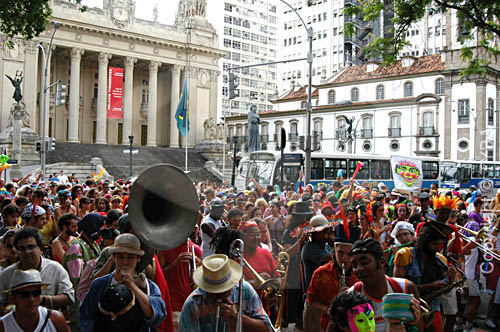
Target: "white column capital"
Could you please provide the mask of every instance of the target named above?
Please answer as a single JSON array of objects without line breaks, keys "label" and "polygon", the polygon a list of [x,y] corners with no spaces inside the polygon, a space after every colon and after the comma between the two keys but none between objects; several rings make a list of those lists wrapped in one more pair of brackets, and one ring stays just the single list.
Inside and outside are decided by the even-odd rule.
[{"label": "white column capital", "polygon": [[171,70],[173,74],[178,75],[180,75],[180,71],[183,70],[184,66],[178,65],[173,65],[170,67],[170,71]]},{"label": "white column capital", "polygon": [[158,61],[150,61],[149,66],[150,73],[151,72],[155,72],[155,71],[157,72],[159,67],[163,64],[162,63]]},{"label": "white column capital", "polygon": [[101,51],[98,55],[98,61],[100,65],[107,65],[109,61],[112,57],[112,55],[108,53],[102,52]]},{"label": "white column capital", "polygon": [[124,59],[125,67],[128,68],[133,68],[135,63],[137,63],[137,58],[131,57],[127,57]]},{"label": "white column capital", "polygon": [[74,60],[80,60],[82,55],[85,53],[85,50],[77,48],[72,48],[71,51],[71,59]]}]

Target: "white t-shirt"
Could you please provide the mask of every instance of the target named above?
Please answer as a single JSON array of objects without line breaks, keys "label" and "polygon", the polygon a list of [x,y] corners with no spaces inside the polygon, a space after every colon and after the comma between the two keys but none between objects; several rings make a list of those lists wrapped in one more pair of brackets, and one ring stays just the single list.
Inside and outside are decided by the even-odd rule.
[{"label": "white t-shirt", "polygon": [[[5,331],[14,332],[25,332],[18,324],[13,315],[15,310],[13,310],[6,315],[1,318],[3,325]],[[47,309],[42,306],[38,306],[39,317],[39,321],[37,326],[34,332],[42,332],[41,329],[45,321],[47,314]],[[57,332],[56,328],[52,321],[49,318],[43,332]]]},{"label": "white t-shirt", "polygon": [[[475,277],[475,272],[477,263],[479,256],[479,249],[477,248],[473,248],[470,255],[465,255],[465,276],[470,279],[474,279]],[[473,237],[469,237],[469,239],[475,240],[475,238]]]},{"label": "white t-shirt", "polygon": [[60,183],[64,183],[64,184],[68,182],[68,177],[65,175],[59,175],[58,178]]}]

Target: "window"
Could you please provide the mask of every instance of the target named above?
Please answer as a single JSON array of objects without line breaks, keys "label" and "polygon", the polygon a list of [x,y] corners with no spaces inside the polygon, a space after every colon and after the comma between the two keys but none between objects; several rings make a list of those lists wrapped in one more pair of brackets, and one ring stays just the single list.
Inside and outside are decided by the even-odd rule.
[{"label": "window", "polygon": [[337,175],[341,169],[343,171],[344,177],[347,173],[347,160],[343,159],[326,159],[325,162],[325,179],[337,179]]},{"label": "window", "polygon": [[411,82],[406,82],[404,85],[404,97],[412,97],[413,95],[413,83]]},{"label": "window", "polygon": [[361,137],[364,138],[369,138],[373,137],[372,121],[372,117],[367,116],[362,119],[363,125],[363,127],[361,131]]},{"label": "window", "polygon": [[423,113],[423,135],[432,135],[434,131],[434,115],[432,111],[427,111]]},{"label": "window", "polygon": [[311,163],[311,179],[323,179],[324,177],[324,163],[323,159],[316,158],[312,158]]},{"label": "window", "polygon": [[346,139],[347,137],[347,133],[346,122],[344,118],[339,118],[337,121],[337,133],[336,138],[339,139]]},{"label": "window", "polygon": [[372,160],[371,165],[371,179],[375,180],[384,179],[390,179],[391,177],[391,168],[390,161],[388,160]]},{"label": "window", "polygon": [[440,78],[438,78],[435,83],[435,93],[439,95],[440,94],[444,94],[444,79]]},{"label": "window", "polygon": [[302,109],[306,109],[307,107],[307,102],[306,101],[302,101],[300,105],[301,110]]},{"label": "window", "polygon": [[320,120],[316,120],[315,119],[314,124],[313,136],[318,136],[318,140],[322,140],[322,121]]},{"label": "window", "polygon": [[334,104],[335,102],[335,91],[333,90],[329,90],[328,93],[328,104]]},{"label": "window", "polygon": [[491,97],[490,99],[489,97],[487,107],[488,121],[488,125],[494,125],[494,101]]},{"label": "window", "polygon": [[438,177],[439,170],[439,166],[438,162],[428,161],[423,161],[422,164],[423,174],[423,178],[424,180],[429,179],[437,179]]},{"label": "window", "polygon": [[459,107],[458,116],[458,123],[461,124],[468,124],[469,122],[470,108],[469,103],[469,99],[463,99],[458,101],[458,109]]},{"label": "window", "polygon": [[[359,171],[356,177],[356,179],[364,180],[369,179],[370,174],[369,170],[370,162],[369,160],[359,160],[359,161],[363,163],[363,166]],[[357,166],[357,164],[358,160],[354,160],[349,160],[349,167],[348,174],[349,178],[352,176]]]},{"label": "window", "polygon": [[351,100],[352,102],[356,102],[359,101],[359,89],[357,88],[352,88],[351,91]]},{"label": "window", "polygon": [[390,117],[390,121],[389,136],[392,137],[397,137],[401,136],[401,116],[399,115],[393,115]]},{"label": "window", "polygon": [[381,100],[385,99],[385,95],[384,86],[382,85],[378,85],[376,89],[376,98],[377,100]]},{"label": "window", "polygon": [[298,123],[296,122],[291,122],[290,125],[290,133],[293,134],[297,134],[298,132]]}]

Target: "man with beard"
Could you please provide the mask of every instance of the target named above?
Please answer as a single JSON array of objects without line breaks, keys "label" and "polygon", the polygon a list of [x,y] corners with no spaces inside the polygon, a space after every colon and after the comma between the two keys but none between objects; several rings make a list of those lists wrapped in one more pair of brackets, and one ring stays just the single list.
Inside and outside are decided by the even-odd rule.
[{"label": "man with beard", "polygon": [[[389,293],[402,293],[411,294],[415,297],[411,301],[414,317],[420,317],[419,306],[419,293],[417,288],[414,283],[408,280],[400,278],[392,278],[386,276],[384,270],[386,263],[383,257],[383,252],[380,243],[374,239],[371,238],[355,242],[353,248],[350,253],[353,272],[360,281],[354,284],[348,291],[353,291],[362,293],[371,299],[375,315],[376,328],[374,332],[381,332],[386,331],[386,324],[389,324],[388,331],[399,331],[401,327],[399,322],[397,323],[393,320],[386,322],[382,316],[382,300],[383,296]],[[415,330],[415,327],[422,332],[422,323],[418,318],[414,321],[407,323],[407,330]]]},{"label": "man with beard", "polygon": [[[414,247],[406,247],[401,249],[396,253],[394,261],[394,276],[407,278],[416,284],[422,297],[446,286],[448,282],[448,270],[447,259],[442,255],[439,252],[444,246],[452,229],[446,224],[433,220],[424,223],[419,233]],[[426,329],[437,331],[441,331],[440,299],[437,297],[429,304],[431,308],[436,314],[431,326],[426,326]]]},{"label": "man with beard", "polygon": [[354,245],[345,239],[339,239],[335,240],[334,249],[334,259],[318,268],[313,275],[308,289],[307,298],[304,311],[304,330],[312,332],[325,331],[328,323],[328,309],[336,296],[347,287],[351,287],[357,280],[355,276],[352,272],[349,253]]},{"label": "man with beard", "polygon": [[69,213],[63,215],[59,218],[58,225],[61,232],[54,240],[52,244],[52,253],[54,260],[62,264],[63,257],[70,244],[77,236],[77,230],[78,228],[77,223],[79,219],[76,215]]},{"label": "man with beard", "polygon": [[202,239],[202,257],[204,258],[210,255],[214,254],[214,249],[210,247],[210,243],[216,232],[220,227],[226,225],[222,220],[224,210],[224,206],[222,202],[219,198],[215,198],[212,203],[210,207],[210,211],[209,215],[205,216],[201,224],[201,229],[202,233],[201,237]]}]

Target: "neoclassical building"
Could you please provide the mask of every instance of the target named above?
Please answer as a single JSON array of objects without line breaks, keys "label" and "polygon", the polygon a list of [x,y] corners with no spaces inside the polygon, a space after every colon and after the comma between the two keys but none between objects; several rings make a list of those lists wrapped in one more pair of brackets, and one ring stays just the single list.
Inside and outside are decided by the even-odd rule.
[{"label": "neoclassical building", "polygon": [[[500,160],[500,61],[475,48],[476,56],[488,59],[491,63],[486,68],[486,73],[480,76],[462,77],[459,72],[465,65],[460,58],[459,50],[447,50],[437,54],[421,57],[403,56],[396,64],[385,67],[373,61],[359,66],[349,66],[314,87],[312,95],[312,133],[318,143],[316,147],[323,153],[348,154],[427,156],[456,160]],[[261,140],[263,150],[278,150],[280,128],[285,128],[287,135],[287,150],[299,151],[301,138],[306,134],[306,117],[307,87],[293,86],[274,101],[274,110],[259,113],[261,120]],[[226,118],[230,142],[232,136],[242,136],[240,147],[242,153],[246,153],[247,118],[242,116]],[[353,122],[351,134],[349,138],[349,122]]]},{"label": "neoclassical building", "polygon": [[[0,60],[0,97],[2,108],[0,115],[0,129],[4,130],[9,124],[9,113],[13,102],[12,95],[13,89],[5,74],[13,77],[18,69],[25,75],[22,87],[24,101],[30,120],[30,128],[41,134],[42,100],[41,95],[44,63],[39,43],[47,50],[56,21],[61,23],[54,36],[48,63],[48,84],[59,81],[68,86],[67,103],[57,108],[54,99],[56,88],[51,89],[47,102],[46,133],[58,141],[103,144],[129,144],[128,136],[135,136],[134,145],[179,147],[184,143],[179,134],[174,117],[184,81],[188,81],[190,116],[190,131],[188,135],[188,146],[193,146],[203,138],[203,122],[210,117],[215,118],[217,113],[218,72],[218,59],[226,54],[218,48],[218,37],[213,27],[205,18],[206,0],[180,0],[175,26],[168,26],[158,22],[156,9],[153,21],[140,20],[134,17],[134,0],[103,0],[103,8],[89,8],[82,13],[74,1],[50,0],[53,12],[46,29],[39,37],[31,41],[13,39],[14,48],[7,47],[7,39],[3,37]],[[123,99],[123,117],[119,119],[107,119],[108,67],[124,68]]]}]

